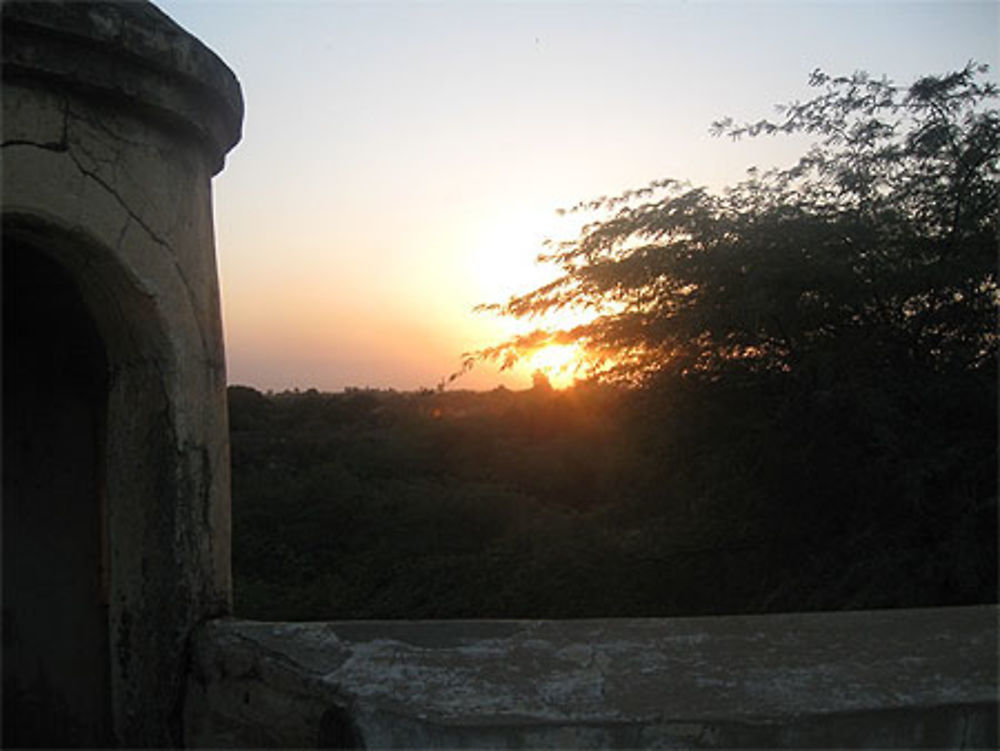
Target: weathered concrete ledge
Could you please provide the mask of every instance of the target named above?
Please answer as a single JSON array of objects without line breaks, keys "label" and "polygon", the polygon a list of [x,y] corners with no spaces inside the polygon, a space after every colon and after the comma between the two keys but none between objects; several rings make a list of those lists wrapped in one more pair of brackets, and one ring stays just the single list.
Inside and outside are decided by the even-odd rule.
[{"label": "weathered concrete ledge", "polygon": [[997,747],[997,607],[978,606],[961,608],[636,620],[280,623],[220,620],[207,623],[197,635],[186,706],[186,742],[199,747],[590,747],[594,748],[843,747]]}]

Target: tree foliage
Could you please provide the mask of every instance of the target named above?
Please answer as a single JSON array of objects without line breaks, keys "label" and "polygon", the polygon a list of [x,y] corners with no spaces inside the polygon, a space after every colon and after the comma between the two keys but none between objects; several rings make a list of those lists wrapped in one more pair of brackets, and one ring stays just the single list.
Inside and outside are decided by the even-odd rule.
[{"label": "tree foliage", "polygon": [[584,226],[578,238],[552,245],[540,260],[557,264],[563,275],[551,283],[490,309],[517,318],[568,307],[589,308],[599,313],[590,323],[561,331],[537,331],[475,353],[476,358],[508,361],[546,341],[574,341],[596,355],[592,374],[636,383],[666,373],[715,378],[736,372],[794,372],[806,375],[883,364],[899,367],[978,369],[995,360],[997,301],[996,258],[999,204],[1000,115],[994,106],[997,87],[986,80],[987,68],[971,64],[956,73],[921,78],[907,88],[860,73],[836,78],[815,70],[809,82],[818,92],[812,99],[778,108],[779,117],[739,125],[728,119],[713,124],[713,133],[738,138],[805,133],[817,139],[793,167],[749,172],[745,180],[720,193],[672,180],[657,181],[642,189],[579,204],[569,211],[597,211],[603,218]]}]

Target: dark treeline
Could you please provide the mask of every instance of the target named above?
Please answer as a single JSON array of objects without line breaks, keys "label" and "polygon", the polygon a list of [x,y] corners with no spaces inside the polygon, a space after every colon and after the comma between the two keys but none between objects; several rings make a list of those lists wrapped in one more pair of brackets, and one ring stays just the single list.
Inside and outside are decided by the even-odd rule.
[{"label": "dark treeline", "polygon": [[736,139],[801,134],[817,139],[793,167],[749,172],[745,180],[718,193],[669,179],[569,209],[597,213],[574,240],[551,244],[543,258],[562,270],[557,280],[488,309],[521,319],[574,307],[595,313],[591,321],[562,330],[536,330],[471,354],[468,360],[512,361],[542,346],[573,343],[590,356],[586,385],[555,393],[541,380],[530,392],[285,394],[269,398],[247,389],[232,390],[236,603],[243,615],[268,618],[368,618],[636,616],[943,605],[995,601],[997,589],[997,397],[998,319],[997,243],[1000,227],[1000,94],[986,67],[971,63],[957,72],[920,78],[906,88],[861,72],[835,78],[817,70],[809,77],[816,96],[781,107],[778,120],[715,123],[716,132]]},{"label": "dark treeline", "polygon": [[328,394],[312,391],[266,395],[245,387],[229,388],[233,462],[233,514],[236,609],[239,616],[275,619],[642,616],[937,605],[996,600],[996,389],[994,380],[971,374],[965,380],[883,383],[880,389],[859,390],[854,383],[796,392],[787,381],[740,383],[679,382],[642,390],[583,385],[567,390],[417,393],[365,390]]}]

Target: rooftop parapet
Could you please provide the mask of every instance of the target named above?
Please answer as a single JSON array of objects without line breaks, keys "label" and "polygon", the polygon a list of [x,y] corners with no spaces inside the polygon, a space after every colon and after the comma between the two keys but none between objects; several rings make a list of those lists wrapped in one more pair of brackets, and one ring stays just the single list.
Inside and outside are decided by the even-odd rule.
[{"label": "rooftop parapet", "polygon": [[916,748],[996,748],[997,739],[996,607],[970,607],[683,618],[534,621],[271,623],[220,620],[206,624],[197,639],[188,702],[187,743],[197,747],[526,748]]}]

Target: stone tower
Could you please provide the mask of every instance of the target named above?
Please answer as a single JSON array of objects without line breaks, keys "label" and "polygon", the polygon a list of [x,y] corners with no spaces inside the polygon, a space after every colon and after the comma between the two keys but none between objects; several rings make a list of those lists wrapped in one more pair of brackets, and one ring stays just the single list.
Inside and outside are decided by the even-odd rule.
[{"label": "stone tower", "polygon": [[229,536],[229,469],[222,331],[212,224],[211,179],[240,137],[243,107],[239,83],[215,55],[149,3],[4,2],[2,7],[3,105],[3,746],[178,746],[191,628],[230,609]]}]

